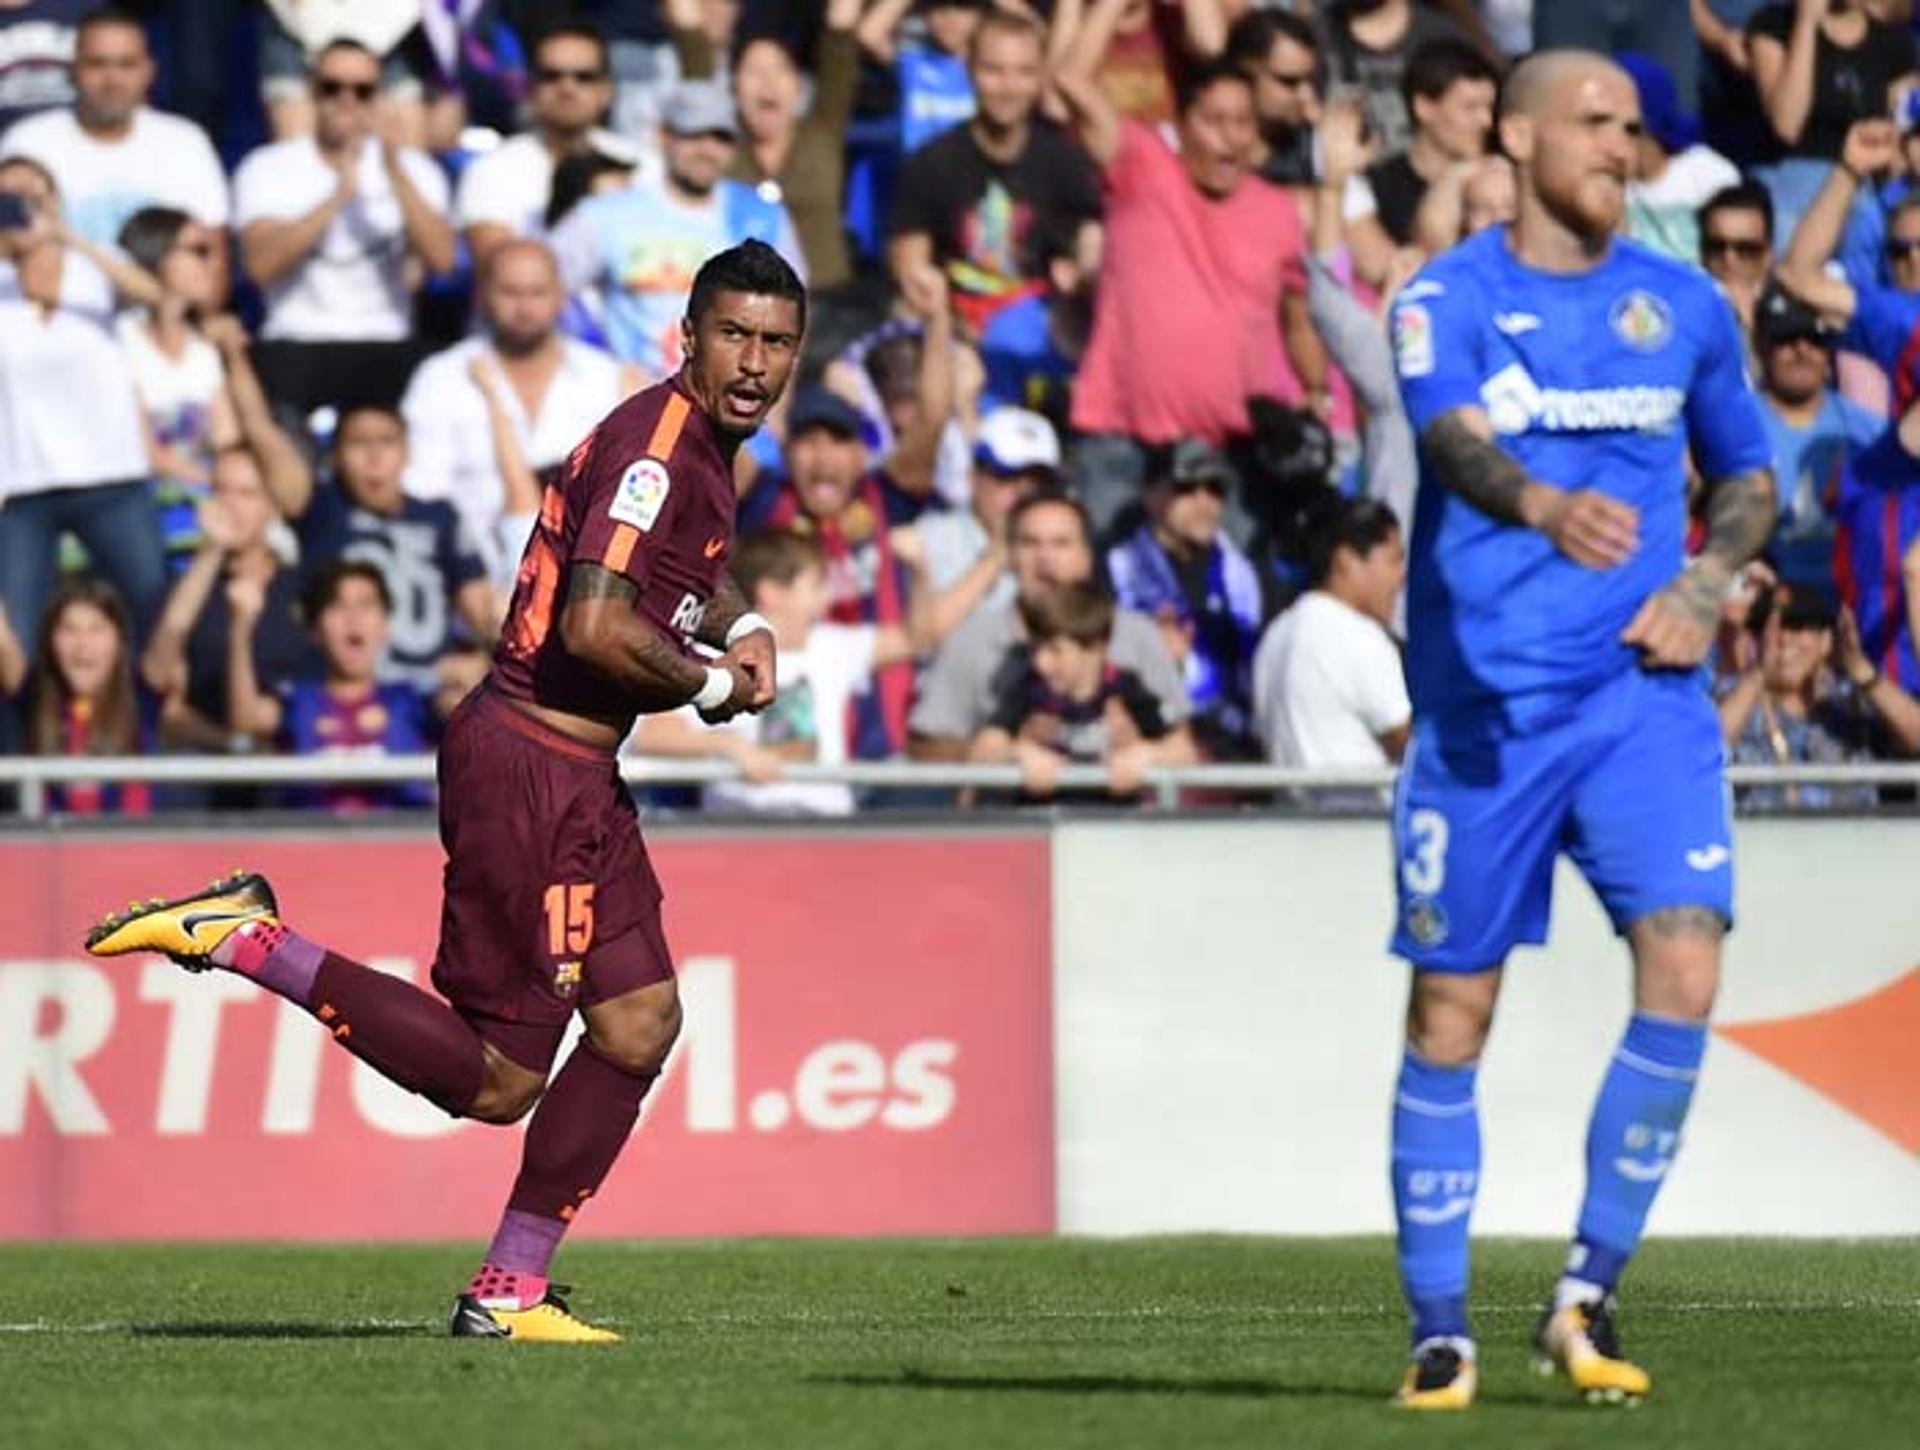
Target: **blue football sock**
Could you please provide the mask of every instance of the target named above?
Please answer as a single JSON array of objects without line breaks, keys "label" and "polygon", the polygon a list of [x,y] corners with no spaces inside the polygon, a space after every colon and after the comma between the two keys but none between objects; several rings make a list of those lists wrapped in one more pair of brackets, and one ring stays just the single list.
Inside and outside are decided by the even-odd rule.
[{"label": "blue football sock", "polygon": [[1470,1337],[1466,1309],[1469,1268],[1469,1221],[1479,1178],[1481,1143],[1475,1088],[1477,1066],[1447,1067],[1427,1063],[1408,1048],[1404,1054],[1397,1086],[1392,1123],[1392,1182],[1398,1226],[1398,1254],[1403,1286],[1413,1316],[1413,1343],[1442,1336]]},{"label": "blue football sock", "polygon": [[1562,1287],[1572,1282],[1610,1293],[1637,1246],[1650,1209],[1676,1153],[1707,1041],[1707,1026],[1635,1012],[1607,1073],[1592,1115],[1587,1142],[1587,1186]]}]

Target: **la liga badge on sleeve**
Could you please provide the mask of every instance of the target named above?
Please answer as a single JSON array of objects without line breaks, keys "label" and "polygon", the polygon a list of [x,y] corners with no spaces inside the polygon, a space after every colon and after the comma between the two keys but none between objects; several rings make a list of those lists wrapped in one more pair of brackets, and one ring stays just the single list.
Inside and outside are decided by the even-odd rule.
[{"label": "la liga badge on sleeve", "polygon": [[645,532],[651,529],[668,497],[671,481],[667,467],[655,458],[643,457],[630,464],[623,474],[609,506],[610,517]]}]

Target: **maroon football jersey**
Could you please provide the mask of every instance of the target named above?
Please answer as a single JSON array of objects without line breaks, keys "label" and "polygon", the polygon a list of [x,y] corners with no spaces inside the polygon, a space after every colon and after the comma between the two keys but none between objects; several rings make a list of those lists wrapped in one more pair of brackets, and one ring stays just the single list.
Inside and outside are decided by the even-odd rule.
[{"label": "maroon football jersey", "polygon": [[709,417],[693,401],[676,377],[637,393],[611,411],[573,452],[543,495],[538,523],[523,553],[511,605],[495,653],[492,682],[506,696],[629,729],[640,705],[614,682],[568,654],[561,637],[556,610],[564,609],[569,571],[575,561],[591,562],[630,579],[638,586],[637,610],[654,628],[693,657],[692,642],[727,567],[734,532],[735,492],[731,464]]}]

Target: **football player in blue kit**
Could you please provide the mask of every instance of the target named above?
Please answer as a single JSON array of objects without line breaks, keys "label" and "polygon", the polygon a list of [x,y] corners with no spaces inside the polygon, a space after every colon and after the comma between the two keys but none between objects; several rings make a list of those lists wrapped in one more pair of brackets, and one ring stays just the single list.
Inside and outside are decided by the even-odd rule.
[{"label": "football player in blue kit", "polygon": [[[1618,236],[1640,119],[1634,82],[1602,56],[1564,50],[1533,55],[1511,75],[1497,127],[1520,183],[1517,217],[1437,257],[1398,294],[1392,315],[1396,360],[1422,460],[1407,593],[1408,667],[1416,721],[1393,810],[1399,916],[1392,948],[1413,966],[1406,1040],[1393,1111],[1392,1166],[1401,1274],[1413,1321],[1413,1354],[1396,1402],[1411,1409],[1466,1409],[1476,1390],[1476,1347],[1467,1315],[1468,1227],[1481,1167],[1475,1077],[1509,951],[1546,941],[1555,858],[1566,852],[1594,889],[1633,954],[1633,1012],[1601,1086],[1586,1138],[1587,1183],[1567,1264],[1535,1333],[1538,1358],[1591,1400],[1637,1401],[1651,1382],[1619,1349],[1613,1294],[1675,1153],[1703,1053],[1732,901],[1731,837],[1721,737],[1702,671],[1730,580],[1765,544],[1776,512],[1769,451],[1735,316],[1707,276]],[[1707,492],[1705,549],[1686,558],[1688,448]]]}]

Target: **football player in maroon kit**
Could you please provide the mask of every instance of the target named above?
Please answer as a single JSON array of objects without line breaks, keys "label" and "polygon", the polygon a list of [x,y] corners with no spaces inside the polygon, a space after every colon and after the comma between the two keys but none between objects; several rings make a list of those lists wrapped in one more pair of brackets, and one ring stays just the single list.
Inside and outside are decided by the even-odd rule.
[{"label": "football player in maroon kit", "polygon": [[[105,920],[86,940],[95,956],[163,952],[188,968],[237,971],[311,1012],[357,1057],[456,1116],[505,1125],[532,1112],[518,1176],[486,1259],[452,1309],[453,1335],[583,1343],[618,1338],[577,1318],[549,1284],[548,1267],[565,1230],[610,1170],[678,1033],[681,1014],[660,912],[661,897],[614,754],[638,715],[694,704],[710,721],[765,708],[774,699],[775,649],[771,628],[749,610],[727,573],[734,532],[733,455],[777,401],[799,357],[807,303],[801,280],[770,246],[750,241],[712,257],[697,274],[683,323],[684,365],[677,375],[624,401],[586,437],[547,489],[488,679],[455,710],[439,751],[440,831],[448,858],[434,995],[336,954],[287,927],[265,878],[246,872],[179,900],[142,903]],[[584,1017],[584,1037],[549,1084],[548,1073],[572,1012]]]}]

